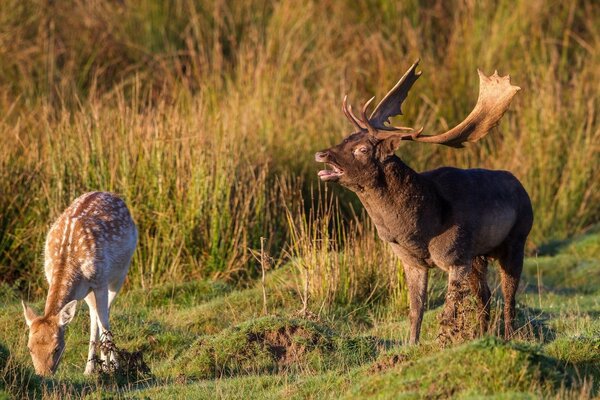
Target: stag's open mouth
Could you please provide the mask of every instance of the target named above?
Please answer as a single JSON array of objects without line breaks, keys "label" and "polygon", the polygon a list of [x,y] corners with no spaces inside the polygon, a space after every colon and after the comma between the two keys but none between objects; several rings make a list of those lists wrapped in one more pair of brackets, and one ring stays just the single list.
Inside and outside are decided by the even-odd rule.
[{"label": "stag's open mouth", "polygon": [[344,173],[344,171],[335,165],[333,164],[327,163],[325,164],[333,169],[328,169],[320,170],[318,173],[319,178],[324,181],[335,180],[339,179]]}]

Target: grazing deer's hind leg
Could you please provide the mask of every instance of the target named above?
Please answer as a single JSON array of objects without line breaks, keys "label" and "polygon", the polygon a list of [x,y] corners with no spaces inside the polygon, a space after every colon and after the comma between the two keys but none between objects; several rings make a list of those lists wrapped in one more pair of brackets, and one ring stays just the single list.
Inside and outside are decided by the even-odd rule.
[{"label": "grazing deer's hind leg", "polygon": [[409,344],[417,344],[419,339],[424,310],[427,299],[428,272],[427,268],[403,263],[404,271],[408,288],[410,312],[409,311],[410,323],[410,331]]},{"label": "grazing deer's hind leg", "polygon": [[[108,289],[108,310],[110,314],[112,304],[116,296],[120,290],[124,282],[127,273],[125,273],[114,282],[110,282]],[[117,365],[118,361],[116,357],[114,352],[110,352],[110,361],[114,363],[115,367]],[[125,268],[125,272],[128,270]]]},{"label": "grazing deer's hind leg", "polygon": [[115,298],[123,284],[125,279],[125,275],[123,275],[119,280],[113,283],[109,284],[108,291],[108,307],[109,311],[110,311],[112,304]]},{"label": "grazing deer's hind leg", "polygon": [[[99,330],[100,328],[100,341],[101,345],[107,341],[112,341],[112,335],[110,332],[109,313],[108,300],[108,288],[105,286],[100,288],[96,288],[94,291],[96,302]],[[101,353],[100,357],[102,361],[106,361],[107,355],[103,349],[103,346],[101,346]]]},{"label": "grazing deer's hind leg", "polygon": [[491,295],[487,280],[487,270],[488,262],[485,257],[475,257],[472,265],[472,269],[468,277],[469,284],[473,295],[477,298],[478,308],[478,316],[480,328],[480,335],[483,335],[488,329],[490,314],[490,299]]},{"label": "grazing deer's hind leg", "polygon": [[98,318],[96,308],[96,304],[94,294],[95,293],[91,292],[84,298],[89,308],[90,326],[90,338],[88,355],[84,372],[87,375],[91,374],[95,371],[96,367],[95,352],[96,348],[96,344],[98,340]]}]

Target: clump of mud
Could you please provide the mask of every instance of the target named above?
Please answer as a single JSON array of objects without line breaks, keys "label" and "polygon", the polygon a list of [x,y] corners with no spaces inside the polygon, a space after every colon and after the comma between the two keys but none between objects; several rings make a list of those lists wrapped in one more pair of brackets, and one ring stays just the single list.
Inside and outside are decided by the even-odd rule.
[{"label": "clump of mud", "polygon": [[462,343],[473,339],[477,337],[478,331],[477,313],[478,311],[476,301],[470,294],[469,290],[465,288],[457,288],[459,289],[449,290],[446,299],[443,311],[438,317],[440,328],[437,339],[443,348],[452,344]]},{"label": "clump of mud", "polygon": [[[102,380],[108,380],[116,378],[117,381],[135,382],[145,380],[152,377],[151,370],[143,358],[143,350],[141,350],[131,352],[117,347],[112,339],[108,339],[102,341],[96,345],[96,355],[94,359],[96,366],[96,372]],[[97,355],[102,353],[108,355],[107,359],[103,360]]]}]

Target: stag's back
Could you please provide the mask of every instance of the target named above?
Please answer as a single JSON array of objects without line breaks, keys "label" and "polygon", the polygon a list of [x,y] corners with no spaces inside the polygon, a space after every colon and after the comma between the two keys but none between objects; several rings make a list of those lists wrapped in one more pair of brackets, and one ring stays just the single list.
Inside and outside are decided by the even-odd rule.
[{"label": "stag's back", "polygon": [[531,227],[533,219],[533,213],[530,199],[525,189],[516,177],[509,172],[480,169],[461,169],[446,167],[423,173],[434,184],[439,195],[444,199],[448,209],[450,224],[456,224],[471,231],[476,252],[485,253],[493,249],[506,239],[508,235],[515,231],[516,226],[520,224],[518,234],[522,234],[526,237]]}]

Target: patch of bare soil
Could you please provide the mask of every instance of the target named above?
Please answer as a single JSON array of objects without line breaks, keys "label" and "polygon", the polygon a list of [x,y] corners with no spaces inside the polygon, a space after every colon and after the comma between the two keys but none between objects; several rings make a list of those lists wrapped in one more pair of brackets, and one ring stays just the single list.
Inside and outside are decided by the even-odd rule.
[{"label": "patch of bare soil", "polygon": [[478,326],[476,321],[477,309],[475,299],[470,296],[468,289],[460,288],[459,289],[449,290],[446,299],[443,312],[438,317],[440,326],[440,330],[437,338],[440,344],[444,347],[474,339],[477,335]]},{"label": "patch of bare soil", "polygon": [[406,361],[408,357],[405,355],[391,355],[393,356],[388,356],[381,359],[374,364],[369,368],[369,372],[373,374],[382,372],[392,368]]},{"label": "patch of bare soil", "polygon": [[279,367],[287,368],[302,359],[303,355],[317,344],[318,338],[316,334],[301,327],[293,326],[286,326],[275,330],[249,334],[248,338],[249,342],[255,342],[264,347],[268,350],[276,361]]}]

